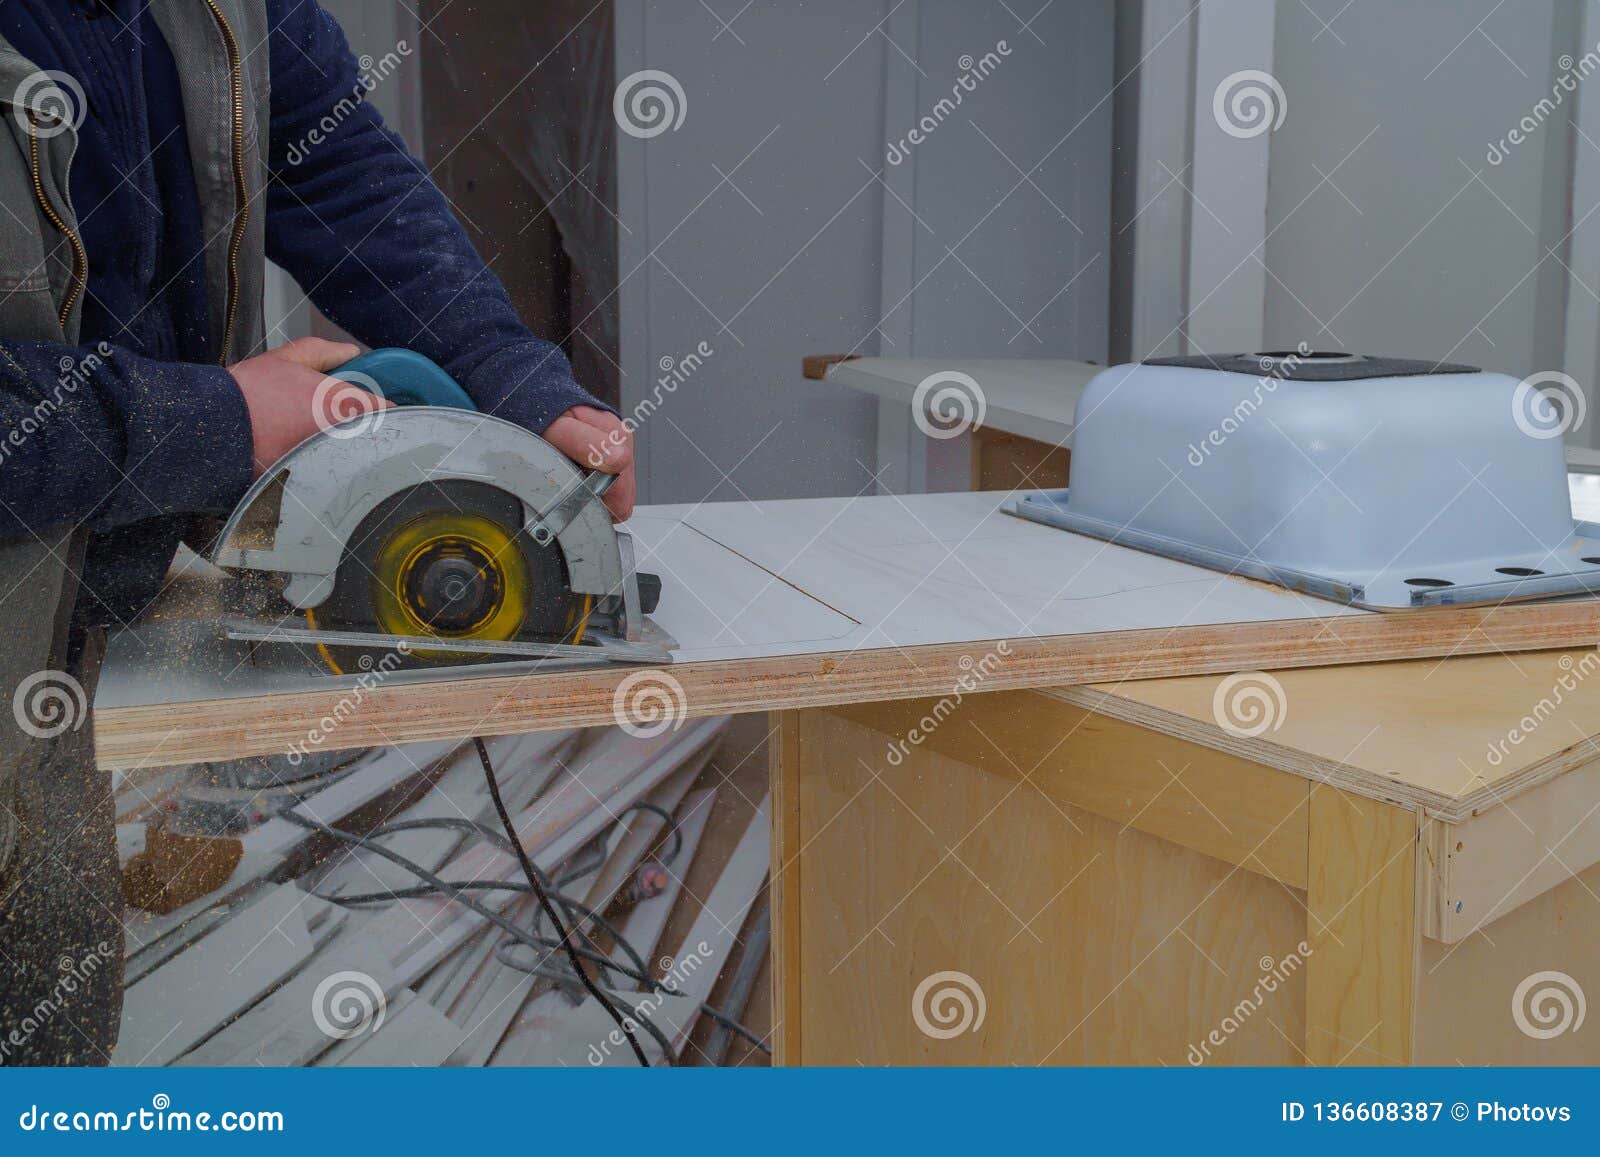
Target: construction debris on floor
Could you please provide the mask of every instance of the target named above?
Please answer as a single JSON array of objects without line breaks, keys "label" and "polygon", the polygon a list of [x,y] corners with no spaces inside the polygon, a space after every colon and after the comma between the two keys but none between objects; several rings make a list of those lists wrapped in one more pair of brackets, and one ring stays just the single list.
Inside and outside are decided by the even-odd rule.
[{"label": "construction debris on floor", "polygon": [[114,1063],[130,1065],[636,1065],[765,1063],[767,1011],[752,994],[765,979],[769,831],[763,767],[725,743],[730,721],[711,718],[643,737],[608,728],[243,761],[178,768],[119,785],[117,805],[127,911],[126,1003]]}]

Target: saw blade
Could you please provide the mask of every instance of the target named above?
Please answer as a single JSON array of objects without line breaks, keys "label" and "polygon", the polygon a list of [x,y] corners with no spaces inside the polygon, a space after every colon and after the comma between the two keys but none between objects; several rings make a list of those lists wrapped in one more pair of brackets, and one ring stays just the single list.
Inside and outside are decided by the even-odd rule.
[{"label": "saw blade", "polygon": [[[572,592],[559,545],[539,546],[522,531],[522,503],[503,491],[482,483],[456,479],[417,486],[386,501],[365,518],[346,547],[330,597],[306,619],[312,629],[367,632],[423,638],[496,641],[529,640],[573,644],[582,640],[593,599]],[[353,663],[366,669],[377,657],[363,648],[325,645],[318,649],[335,672],[351,671]],[[462,653],[413,648],[407,666],[464,662]]]}]

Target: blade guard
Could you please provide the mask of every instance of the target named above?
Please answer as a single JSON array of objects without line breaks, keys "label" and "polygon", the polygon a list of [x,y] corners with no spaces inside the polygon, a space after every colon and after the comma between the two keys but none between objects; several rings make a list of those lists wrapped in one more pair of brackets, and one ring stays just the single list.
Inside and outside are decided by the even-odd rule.
[{"label": "blade guard", "polygon": [[342,380],[385,398],[396,406],[437,406],[476,411],[478,407],[463,388],[441,367],[425,356],[406,349],[382,348],[364,353],[329,372],[328,376]]},{"label": "blade guard", "polygon": [[[220,567],[287,574],[283,597],[297,609],[314,609],[328,598],[346,545],[367,515],[392,496],[421,484],[458,478],[487,483],[521,501],[526,525],[536,525],[586,483],[587,474],[544,440],[515,424],[477,412],[465,392],[436,364],[409,351],[378,350],[353,360],[331,374],[400,403],[394,408],[359,415],[308,438],[269,468],[244,496],[217,539],[210,560]],[[573,591],[616,600],[620,610],[632,575],[625,534],[615,529],[601,503],[588,501],[554,536],[566,563]]]}]

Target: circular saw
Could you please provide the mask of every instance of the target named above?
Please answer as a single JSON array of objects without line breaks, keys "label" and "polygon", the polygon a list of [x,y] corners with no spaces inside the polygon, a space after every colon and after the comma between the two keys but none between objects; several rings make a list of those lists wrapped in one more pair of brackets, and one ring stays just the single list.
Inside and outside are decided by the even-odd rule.
[{"label": "circular saw", "polygon": [[[331,672],[528,659],[568,662],[670,662],[670,640],[647,620],[661,593],[659,577],[635,570],[631,536],[615,527],[600,500],[615,476],[583,470],[542,438],[511,423],[478,412],[467,393],[437,364],[408,350],[375,350],[331,372],[330,377],[349,384],[350,395],[326,406],[345,417],[290,450],[257,480],[230,516],[211,553],[212,563],[252,579],[250,612],[223,620],[229,638],[313,649]],[[395,404],[382,410],[369,404],[374,393]]]}]

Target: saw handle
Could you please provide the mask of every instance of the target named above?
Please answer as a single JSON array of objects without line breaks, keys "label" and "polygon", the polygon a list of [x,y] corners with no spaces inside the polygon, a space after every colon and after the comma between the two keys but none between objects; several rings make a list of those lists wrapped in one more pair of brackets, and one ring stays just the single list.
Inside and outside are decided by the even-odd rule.
[{"label": "saw handle", "polygon": [[466,391],[442,368],[426,356],[402,348],[379,348],[360,355],[329,372],[330,376],[377,394],[397,406],[438,406],[474,411],[478,408]]},{"label": "saw handle", "polygon": [[[389,347],[371,350],[330,371],[329,375],[381,396],[397,406],[438,406],[477,412],[477,407],[469,395],[447,372],[426,356],[405,349]],[[532,527],[535,540],[544,545],[553,540],[588,502],[603,497],[617,479],[617,475],[595,471],[584,474],[569,494],[564,494],[547,515]],[[587,494],[576,493],[586,488]]]}]

